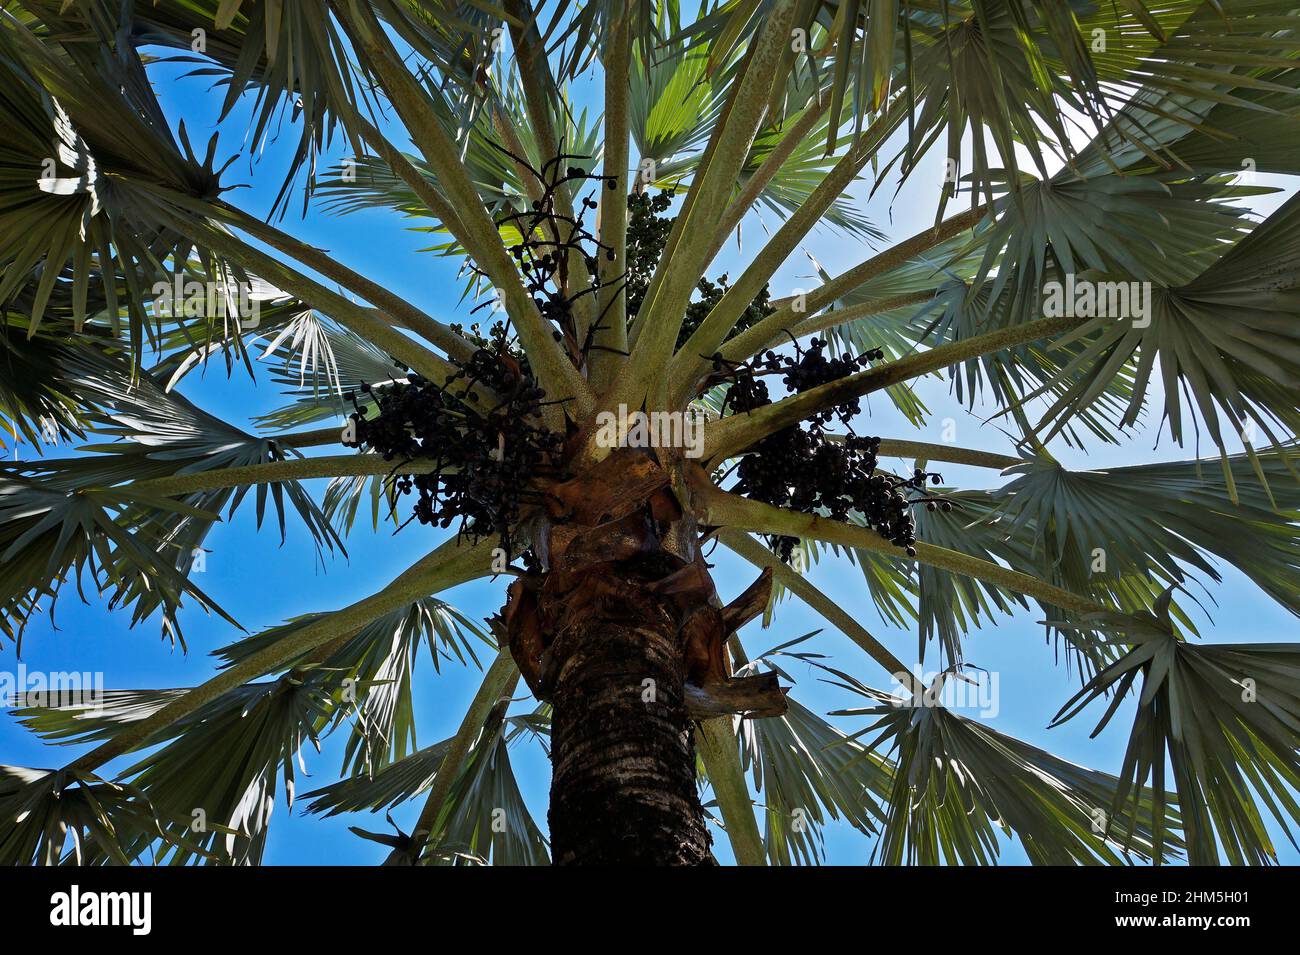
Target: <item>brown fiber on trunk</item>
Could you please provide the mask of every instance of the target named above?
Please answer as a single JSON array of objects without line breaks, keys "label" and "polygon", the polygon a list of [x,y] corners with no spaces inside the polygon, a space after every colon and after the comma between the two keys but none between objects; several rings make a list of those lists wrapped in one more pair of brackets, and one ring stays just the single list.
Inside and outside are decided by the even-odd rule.
[{"label": "brown fiber on trunk", "polygon": [[722,607],[698,545],[698,530],[669,487],[669,474],[653,455],[621,449],[580,477],[549,487],[550,513],[533,528],[533,543],[546,570],[514,581],[503,615],[511,652],[532,693],[552,704],[552,782],[549,818],[553,861],[562,865],[714,865],[697,786],[693,719],[715,716],[737,703],[747,712],[775,715],[785,711],[784,695],[771,675],[734,678],[726,648],[727,636],[766,606],[772,575],[765,574],[730,606]]}]

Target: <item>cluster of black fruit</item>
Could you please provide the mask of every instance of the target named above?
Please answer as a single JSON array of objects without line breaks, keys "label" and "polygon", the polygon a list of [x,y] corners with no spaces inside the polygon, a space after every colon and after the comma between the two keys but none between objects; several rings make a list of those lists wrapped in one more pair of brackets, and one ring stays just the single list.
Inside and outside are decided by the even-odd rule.
[{"label": "cluster of black fruit", "polygon": [[[433,463],[429,473],[394,475],[390,485],[400,495],[417,494],[412,520],[445,528],[455,525],[473,541],[490,534],[498,536],[506,553],[514,554],[511,530],[538,495],[531,487],[533,477],[556,474],[564,437],[543,427],[540,415],[546,393],[538,386],[507,320],[495,322],[485,335],[477,324],[451,329],[477,347],[466,362],[451,360],[457,371],[441,384],[411,372],[406,383],[359,389],[372,398],[378,414],[368,418],[354,395],[356,440],[347,444],[368,447],[389,461],[404,463],[419,460]],[[577,342],[573,310],[578,298],[598,291],[599,254],[615,255],[584,226],[585,215],[599,204],[591,195],[581,197],[572,217],[560,211],[555,199],[574,182],[607,181],[565,161],[584,158],[561,153],[538,168],[508,151],[510,158],[536,180],[538,199],[497,219],[497,226],[512,226],[522,238],[510,247],[526,290],[576,364],[591,342]],[[568,273],[575,255],[581,256],[594,283],[572,292]],[[525,566],[535,563],[530,551],[522,554]]]},{"label": "cluster of black fruit", "polygon": [[[644,192],[634,192],[628,196],[626,305],[629,318],[637,315],[673,227],[674,218],[665,215],[670,206],[675,190],[668,189],[653,196]],[[697,285],[698,297],[688,305],[676,345],[680,350],[729,289],[728,276],[724,273],[715,282],[703,277]],[[771,306],[769,288],[765,285],[736,322],[735,332],[743,331],[776,309]]]},{"label": "cluster of black fruit", "polygon": [[442,384],[410,371],[406,382],[374,387],[364,383],[359,390],[372,398],[377,414],[369,418],[353,393],[355,440],[343,443],[372,449],[387,461],[403,464],[418,460],[433,463],[429,473],[393,475],[391,485],[398,494],[417,494],[412,517],[421,523],[448,528],[458,522],[459,531],[474,540],[494,533],[507,554],[513,554],[511,528],[519,521],[523,507],[537,494],[529,488],[532,477],[554,473],[563,438],[541,426],[540,413],[546,394],[508,350],[504,323],[493,326],[490,339],[474,336],[492,347],[480,347]]},{"label": "cluster of black fruit", "polygon": [[627,315],[630,319],[638,314],[672,229],[674,218],[664,215],[669,209],[674,192],[668,189],[652,196],[647,192],[630,192],[627,199],[629,213],[626,232],[626,260],[627,266],[625,290]]},{"label": "cluster of black fruit", "polygon": [[[763,439],[738,463],[735,494],[804,513],[819,513],[843,522],[855,514],[884,537],[915,557],[916,529],[911,507],[919,503],[948,510],[951,503],[925,494],[926,483],[939,484],[942,476],[918,469],[908,478],[879,471],[877,457],[880,439],[852,434],[851,420],[860,412],[860,403],[855,399],[822,411],[804,423],[789,426]],[[729,366],[719,354],[713,357],[714,370],[731,379],[724,407],[734,413],[750,412],[772,402],[763,375],[780,376],[785,388],[796,394],[849,376],[884,355],[877,349],[856,357],[828,355],[826,340],[813,338],[806,349],[794,344],[795,355],[769,351],[745,364]],[[767,540],[781,559],[789,563],[797,538],[771,535]],[[836,418],[849,429],[848,435],[833,435],[825,430]]]}]

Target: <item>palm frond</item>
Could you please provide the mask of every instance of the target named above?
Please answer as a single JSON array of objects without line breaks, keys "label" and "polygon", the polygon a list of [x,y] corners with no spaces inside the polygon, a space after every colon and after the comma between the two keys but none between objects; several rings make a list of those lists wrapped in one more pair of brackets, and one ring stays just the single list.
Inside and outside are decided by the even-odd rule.
[{"label": "palm frond", "polygon": [[[427,861],[439,864],[472,862],[505,865],[545,865],[548,861],[545,842],[520,796],[510,763],[508,748],[512,741],[548,731],[548,723],[536,715],[492,719],[476,742],[449,793],[448,801],[438,824],[442,837],[426,851]],[[376,812],[390,809],[429,790],[451,743],[450,738],[413,753],[370,774],[358,773],[308,794],[308,813],[330,815],[346,812]]]},{"label": "palm frond", "polygon": [[1031,548],[1046,557],[1069,589],[1104,594],[1123,578],[1143,577],[1185,585],[1190,569],[1218,582],[1222,575],[1207,558],[1214,555],[1235,567],[1293,613],[1300,613],[1300,553],[1294,527],[1300,508],[1300,491],[1284,457],[1275,453],[1251,457],[1242,453],[1228,459],[1236,503],[1216,461],[1197,460],[1117,468],[1110,471],[1069,471],[1048,458],[1034,457],[1005,472],[1016,477],[994,494],[999,501],[995,518],[1006,536],[1031,542]]},{"label": "palm frond", "polygon": [[1300,430],[1300,418],[1292,395],[1300,379],[1299,357],[1291,317],[1300,301],[1297,267],[1300,260],[1300,196],[1294,196],[1192,280],[1170,287],[1153,286],[1149,319],[1143,323],[1096,317],[1082,325],[1073,336],[1086,344],[1061,374],[1068,385],[1038,423],[1041,428],[1051,423],[1048,438],[1108,385],[1113,369],[1129,361],[1137,362],[1133,392],[1122,423],[1135,421],[1158,363],[1164,389],[1164,412],[1172,438],[1181,444],[1186,440],[1186,418],[1204,427],[1215,444],[1225,449],[1229,434],[1248,435],[1257,428],[1276,445]]},{"label": "palm frond", "polygon": [[1119,864],[1134,858],[1145,861],[1169,858],[1179,845],[1164,829],[1165,794],[1137,791],[1134,807],[1109,817],[1116,794],[1127,790],[1115,776],[1080,767],[932,702],[918,705],[869,688],[840,673],[842,686],[873,701],[869,706],[831,713],[871,718],[873,723],[851,735],[855,740],[870,736],[866,749],[892,756],[895,768],[885,821],[875,855],[884,864],[949,864],[986,865],[996,863],[1003,838],[1014,835],[1035,865]]},{"label": "palm frond", "polygon": [[[159,812],[191,820],[190,830],[195,841],[234,865],[260,862],[281,779],[287,804],[292,807],[295,787],[295,762],[301,762],[300,749],[308,740],[319,750],[318,736],[334,709],[336,688],[319,675],[298,678],[288,675],[270,683],[246,685],[201,709],[183,728],[183,732],[161,749],[126,770],[123,775],[144,792]],[[178,846],[167,856],[174,865],[192,860],[193,852]]]},{"label": "palm frond", "polygon": [[312,800],[304,810],[309,813],[330,816],[346,812],[377,812],[393,808],[428,790],[453,740],[449,738],[414,752],[377,769],[372,773],[354,775],[305,794],[303,798]]},{"label": "palm frond", "polygon": [[509,758],[509,747],[512,741],[549,729],[549,723],[504,720],[494,728],[490,725],[470,752],[461,773],[452,788],[438,826],[443,836],[425,852],[434,864],[464,864],[467,860],[496,865],[548,865],[550,861],[546,839],[534,821],[520,793]]},{"label": "palm frond", "polygon": [[[475,642],[492,649],[493,642],[480,626],[443,600],[427,596],[374,619],[313,664],[333,674],[336,682],[346,687],[345,705],[335,715],[334,726],[352,718],[353,724],[345,748],[344,763],[354,773],[369,772],[406,756],[416,745],[416,710],[413,698],[413,672],[422,649],[426,647],[436,672],[444,661],[481,666],[475,651]],[[302,626],[321,615],[307,615],[215,651],[227,666],[235,665],[282,638],[290,630]],[[307,665],[309,661],[303,658],[287,665]]]},{"label": "palm frond", "polygon": [[842,818],[864,834],[874,832],[884,813],[881,803],[891,788],[891,768],[886,761],[872,753],[794,699],[787,696],[788,712],[781,717],[740,721],[739,732],[743,767],[751,774],[757,799],[763,808],[764,842],[770,864],[819,864],[823,858],[824,828],[828,821]]},{"label": "palm frond", "polygon": [[[652,181],[662,189],[674,184],[691,167],[674,164],[690,156],[699,156],[721,115],[729,79],[725,71],[718,75],[710,75],[708,50],[679,40],[668,42],[651,50],[633,49],[629,81],[629,131],[642,162],[654,163]],[[665,24],[674,34],[680,30],[680,22]]]},{"label": "palm frond", "polygon": [[[340,131],[348,139],[354,156],[361,153],[355,122],[359,108],[369,103],[367,85],[355,74],[349,50],[325,4],[315,0],[300,2],[232,3],[227,0],[161,0],[153,3],[125,5],[122,29],[135,48],[155,46],[177,50],[170,60],[195,66],[190,75],[217,77],[217,85],[225,88],[221,118],[227,119],[248,92],[254,94],[247,138],[251,149],[257,149],[288,120],[299,137],[274,206],[283,211],[291,185],[305,169],[310,180],[315,177],[317,159]],[[93,22],[93,0],[76,0],[76,13]],[[49,10],[59,4],[42,2],[41,18],[50,23]],[[203,42],[196,45],[196,29]]]},{"label": "palm frond", "polygon": [[1095,676],[1058,713],[1053,724],[1069,719],[1095,700],[1112,693],[1114,697],[1092,735],[1100,733],[1115,714],[1118,704],[1141,678],[1141,689],[1119,783],[1110,803],[1117,817],[1133,803],[1148,778],[1157,792],[1153,806],[1158,846],[1166,828],[1174,828],[1163,787],[1171,781],[1177,791],[1189,863],[1215,866],[1223,854],[1233,865],[1276,862],[1276,850],[1255,797],[1262,801],[1287,838],[1296,845],[1287,822],[1300,822],[1300,807],[1294,796],[1300,781],[1300,644],[1191,645],[1169,633],[1155,634],[1132,648],[1125,656]]},{"label": "palm frond", "polygon": [[[294,765],[305,740],[319,747],[319,735],[327,726],[341,692],[323,670],[306,676],[288,674],[272,682],[247,684],[215,700],[145,743],[166,745],[123,772],[162,822],[150,829],[142,828],[116,843],[129,859],[137,858],[161,838],[159,858],[178,865],[201,859],[239,864],[259,862],[277,792],[278,778],[282,777],[287,801],[292,805],[294,790]],[[111,738],[125,726],[149,716],[188,691],[182,690],[112,691],[99,702],[51,706],[39,698],[24,699],[17,714],[21,722],[39,735],[68,744]]]},{"label": "palm frond", "polygon": [[[6,468],[0,472],[0,603],[0,630],[21,645],[22,633],[45,597],[53,604],[65,583],[73,577],[80,591],[88,574],[96,590],[111,594],[111,602],[135,598],[138,612],[145,607],[162,607],[166,618],[173,621],[185,595],[194,597],[201,606],[230,618],[175,566],[176,555],[159,546],[148,524],[161,514],[172,515],[176,521],[213,521],[216,516],[170,499],[92,489],[56,490]],[[152,509],[147,519],[138,509],[144,505]],[[119,514],[135,515],[123,521]]]},{"label": "palm frond", "polygon": [[147,798],[134,786],[107,781],[91,774],[72,774],[62,771],[0,765],[0,855],[0,865],[57,865],[65,856],[73,864],[88,864],[100,857],[125,865],[132,861],[120,846],[134,833],[147,832],[163,836]]},{"label": "palm frond", "polygon": [[[50,521],[40,533],[50,533],[56,513],[68,533],[77,521],[96,555],[105,580],[100,589],[113,585],[111,604],[133,605],[133,622],[140,622],[161,609],[165,632],[180,635],[176,612],[182,593],[202,594],[188,578],[208,533],[223,509],[229,517],[246,497],[249,486],[199,492],[175,501],[117,485],[151,478],[257,464],[283,459],[283,452],[270,440],[252,436],[203,412],[176,392],[164,391],[147,373],[133,374],[117,362],[78,355],[66,358],[59,374],[75,386],[90,431],[117,440],[84,446],[80,457],[6,465],[4,475],[15,504],[38,494],[46,503],[42,509]],[[319,547],[342,546],[326,516],[298,482],[257,486],[255,516],[260,527],[272,502],[283,538],[286,501],[296,511]],[[48,578],[42,584],[27,576],[28,587],[54,595],[64,574],[74,565],[80,569],[89,557],[53,551],[47,555]],[[35,525],[27,514],[11,531],[17,535]],[[29,591],[15,589],[13,599]],[[201,604],[216,607],[200,596]]]},{"label": "palm frond", "polygon": [[341,419],[355,410],[349,394],[364,408],[373,404],[373,398],[358,391],[363,384],[380,387],[406,378],[408,369],[365,338],[312,311],[299,313],[269,341],[259,357],[265,361],[273,361],[271,379],[289,394],[298,396],[294,402],[254,419],[259,427],[281,430],[294,428],[328,419]]},{"label": "palm frond", "polygon": [[[155,281],[172,279],[163,262],[188,263],[195,243],[165,226],[148,194],[133,187],[143,182],[193,196],[213,197],[221,191],[214,136],[201,160],[192,150],[183,123],[174,139],[138,57],[112,55],[112,26],[97,18],[62,20],[50,4],[38,4],[40,21],[7,13],[0,37],[0,80],[9,92],[0,111],[5,128],[13,131],[0,154],[0,298],[7,311],[25,315],[29,337],[40,329],[51,301],[65,303],[76,331],[101,310],[115,338],[119,333],[119,307],[127,311],[127,331],[137,362],[146,338],[155,334],[160,322],[144,311]],[[200,248],[200,260],[212,262],[212,255]],[[119,276],[127,293],[119,299]]]}]

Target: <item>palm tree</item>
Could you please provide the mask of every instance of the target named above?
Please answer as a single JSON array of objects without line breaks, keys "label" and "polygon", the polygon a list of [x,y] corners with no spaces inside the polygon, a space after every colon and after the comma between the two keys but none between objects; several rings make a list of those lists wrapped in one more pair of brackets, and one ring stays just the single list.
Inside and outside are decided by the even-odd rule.
[{"label": "palm tree", "polygon": [[[1300,174],[1300,37],[1291,1],[729,0],[686,14],[675,0],[295,0],[4,0],[0,33],[0,297],[3,422],[16,442],[54,433],[96,452],[7,464],[0,473],[0,600],[10,641],[69,584],[181,640],[181,604],[225,615],[192,573],[214,521],[249,501],[299,519],[322,549],[341,549],[360,512],[448,528],[446,541],[369,597],[236,640],[217,676],[191,689],[111,691],[92,702],[28,694],[17,715],[45,740],[96,744],[59,769],[5,767],[0,778],[0,862],[259,862],[279,778],[290,791],[301,744],[349,724],[343,778],[311,794],[310,812],[380,811],[422,799],[413,832],[358,834],[390,846],[389,864],[546,862],[549,844],[521,801],[506,746],[524,734],[550,737],[549,858],[558,864],[713,861],[698,781],[706,777],[739,863],[816,862],[828,817],[876,834],[881,863],[994,862],[999,831],[1011,831],[1034,863],[1275,861],[1270,829],[1300,818],[1300,644],[1199,642],[1189,588],[1225,562],[1300,615],[1300,486],[1292,458],[1300,411],[1300,198],[1256,221],[1242,201],[1260,193],[1241,173]],[[1003,612],[1033,605],[1082,686],[1056,720],[1090,711],[1104,726],[1127,698],[1137,710],[1119,775],[1082,768],[944,706],[944,689],[968,678],[962,636]],[[492,317],[469,328],[448,324],[280,227],[297,189],[331,212],[394,209],[437,237],[436,253],[464,261],[464,294]],[[267,216],[241,207],[215,157],[162,113],[149,77],[159,57],[179,57],[218,82],[225,123],[251,103],[250,144],[291,129],[297,144],[281,193]],[[860,400],[877,392],[920,428],[927,417],[914,386],[941,374],[965,403],[991,402],[1016,454],[868,434]],[[293,357],[279,376],[296,400],[247,431],[190,403],[175,388],[207,361],[246,365],[255,339]],[[900,683],[886,692],[789,644],[751,661],[736,633],[787,594],[806,602]],[[411,673],[422,646],[469,661],[484,644],[495,654],[454,736],[417,750]],[[848,196],[855,181],[906,180],[929,154],[948,157],[933,227],[867,255],[882,238]],[[941,673],[929,684],[806,576],[827,552],[854,561],[883,620],[917,630],[917,657]],[[1178,444],[1208,436],[1218,456],[1097,471],[1065,469],[1050,448],[1122,444],[1142,415],[1158,415]],[[862,261],[804,293],[773,300],[767,282],[821,223],[864,246]],[[780,656],[812,662],[861,703],[847,735],[786,694]],[[710,269],[727,239],[760,204],[780,217],[732,282]],[[437,595],[485,576],[503,582],[503,611],[482,628]],[[755,565],[754,585],[723,601],[704,555],[716,543]],[[948,487],[931,468],[943,462],[989,470],[993,490]],[[593,120],[567,93],[585,75],[604,96]],[[521,678],[537,710],[509,715]],[[109,779],[103,767],[134,752],[138,760]],[[894,474],[879,458],[915,459]]]}]

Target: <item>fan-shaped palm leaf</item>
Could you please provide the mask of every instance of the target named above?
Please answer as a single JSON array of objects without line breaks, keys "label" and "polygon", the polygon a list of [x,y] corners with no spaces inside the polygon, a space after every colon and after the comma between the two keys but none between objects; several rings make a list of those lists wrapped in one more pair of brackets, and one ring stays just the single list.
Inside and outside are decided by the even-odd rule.
[{"label": "fan-shaped palm leaf", "polygon": [[1141,691],[1119,784],[1111,803],[1116,813],[1126,810],[1148,778],[1157,791],[1153,806],[1158,846],[1170,821],[1167,798],[1161,792],[1170,774],[1178,795],[1189,861],[1193,864],[1218,864],[1220,849],[1235,864],[1261,864],[1276,860],[1276,851],[1254,796],[1262,800],[1287,837],[1294,843],[1287,821],[1300,822],[1300,807],[1293,796],[1300,781],[1300,712],[1296,704],[1300,682],[1300,644],[1236,644],[1228,646],[1197,646],[1158,632],[1135,646],[1125,656],[1097,675],[1058,712],[1055,722],[1062,722],[1109,692],[1115,695],[1093,734],[1099,733],[1113,717],[1119,704],[1141,675]]},{"label": "fan-shaped palm leaf", "polygon": [[873,833],[883,814],[880,803],[890,790],[892,772],[887,762],[861,746],[801,704],[787,696],[788,712],[779,718],[739,721],[742,765],[752,775],[754,790],[763,809],[765,847],[771,864],[815,864],[821,861],[826,821],[843,818],[860,831]]},{"label": "fan-shaped palm leaf", "polygon": [[[965,717],[936,703],[916,705],[868,688],[841,674],[843,686],[873,701],[872,705],[831,714],[872,717],[871,725],[853,734],[853,739],[871,737],[867,750],[894,754],[894,782],[877,854],[885,864],[993,864],[1000,853],[999,835],[1015,834],[1034,865],[1114,864],[1132,857],[1143,860],[1166,858],[1177,846],[1161,828],[1165,817],[1157,815],[1153,827],[1153,794],[1145,789],[1125,815],[1107,816],[1116,794],[1127,791],[1121,780],[1104,773],[1084,769]],[[1160,810],[1165,809],[1164,793],[1156,793]]]},{"label": "fan-shaped palm leaf", "polygon": [[110,782],[93,775],[3,765],[0,769],[0,818],[5,822],[0,831],[0,865],[58,865],[69,843],[68,860],[76,864],[88,864],[101,856],[121,865],[130,862],[121,845],[139,830],[163,836],[147,799],[136,787]]},{"label": "fan-shaped palm leaf", "polygon": [[1097,317],[1085,323],[1074,335],[1087,343],[1073,362],[1061,371],[1071,385],[1045,414],[1042,423],[1053,422],[1052,431],[1058,430],[1071,411],[1082,407],[1107,385],[1113,368],[1136,359],[1136,381],[1123,423],[1135,420],[1158,360],[1164,387],[1164,410],[1173,439],[1185,441],[1183,393],[1187,394],[1190,418],[1204,424],[1212,440],[1222,449],[1229,442],[1221,424],[1224,418],[1234,434],[1249,434],[1253,424],[1276,442],[1274,428],[1279,424],[1294,434],[1300,427],[1289,391],[1297,386],[1297,350],[1287,309],[1294,310],[1298,295],[1295,267],[1300,218],[1300,197],[1293,197],[1194,279],[1170,288],[1154,287],[1149,320],[1143,323]]},{"label": "fan-shaped palm leaf", "polygon": [[[492,642],[479,626],[441,599],[426,597],[376,618],[318,660],[320,668],[333,674],[336,681],[346,687],[348,704],[336,713],[335,725],[350,717],[355,723],[345,748],[345,765],[351,765],[352,772],[371,771],[403,757],[416,746],[416,712],[412,690],[414,670],[422,645],[426,645],[435,671],[444,659],[479,665],[474,644],[478,640],[490,647]],[[235,665],[282,638],[288,631],[302,626],[321,615],[310,615],[262,632],[216,651],[226,665]]]}]

